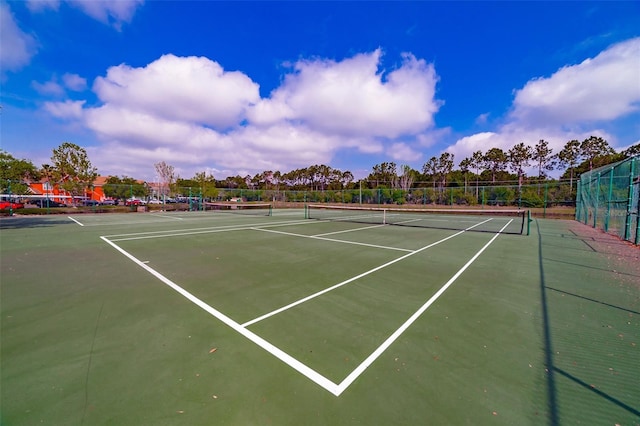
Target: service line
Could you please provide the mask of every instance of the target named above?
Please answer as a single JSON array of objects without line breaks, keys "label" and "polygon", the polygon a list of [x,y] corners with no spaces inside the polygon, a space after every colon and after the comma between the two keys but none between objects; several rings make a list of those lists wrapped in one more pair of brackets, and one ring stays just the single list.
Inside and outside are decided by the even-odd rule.
[{"label": "service line", "polygon": [[407,254],[374,268],[327,288],[303,298],[242,324],[243,327],[247,327],[258,322],[308,301],[313,299],[319,296],[334,290],[361,278],[371,274],[405,259],[457,236],[477,226],[479,226],[487,222],[492,219],[488,219],[470,227],[416,250],[411,251]]},{"label": "service line", "polygon": [[[307,235],[287,232],[281,231],[277,231],[263,228],[253,227],[252,230],[274,233],[284,235],[292,236],[302,238],[306,238],[348,244],[364,246],[374,248],[378,248],[382,249],[400,251],[408,252],[412,252],[415,250],[394,247],[377,245],[365,243],[351,241],[345,240],[334,239],[322,237],[315,235]],[[366,228],[357,228],[360,229],[368,229]],[[383,224],[378,226],[384,226]]]}]

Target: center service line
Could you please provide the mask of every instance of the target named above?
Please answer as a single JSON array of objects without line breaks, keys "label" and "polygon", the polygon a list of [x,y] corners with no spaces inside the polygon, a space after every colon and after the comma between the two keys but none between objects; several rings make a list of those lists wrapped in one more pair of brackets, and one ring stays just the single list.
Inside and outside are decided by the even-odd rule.
[{"label": "center service line", "polygon": [[390,336],[370,355],[338,385],[338,396],[354,381],[393,343],[452,285],[459,277],[493,242],[500,234],[513,221],[511,220],[499,231],[494,235],[492,239],[488,242],[459,270],[419,309],[401,326]]},{"label": "center service line", "polygon": [[370,270],[327,288],[291,303],[287,305],[242,324],[242,327],[247,327],[260,321],[294,307],[345,285],[375,272],[398,262],[423,251],[457,236],[475,227],[483,224],[491,220],[491,218],[470,227],[416,250]]}]

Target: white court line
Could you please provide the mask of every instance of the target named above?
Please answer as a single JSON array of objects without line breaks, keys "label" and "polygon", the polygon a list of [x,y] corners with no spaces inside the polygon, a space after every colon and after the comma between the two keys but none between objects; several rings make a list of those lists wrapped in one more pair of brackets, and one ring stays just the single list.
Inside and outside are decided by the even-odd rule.
[{"label": "white court line", "polygon": [[370,226],[359,228],[357,228],[345,230],[326,233],[318,234],[314,235],[314,237],[321,237],[329,235],[342,234],[340,233],[354,232],[362,230],[377,228],[387,226],[383,224],[379,225]]},{"label": "white court line", "polygon": [[370,355],[340,383],[337,390],[339,395],[354,381],[399,337],[452,285],[459,277],[493,242],[500,234],[510,224],[512,220],[511,220],[499,231],[494,235],[492,239],[488,242],[459,270],[419,309],[393,333]]},{"label": "white court line", "polygon": [[80,226],[84,226],[82,227],[86,226],[80,222],[72,217],[70,216],[68,216],[68,220],[69,219],[73,221],[79,225]]},{"label": "white court line", "polygon": [[[507,226],[509,222],[484,246],[433,296],[380,346],[343,380],[339,385],[333,382],[272,344],[244,327],[165,277],[161,274],[123,249],[102,235],[100,238],[135,263],[196,305],[210,314],[237,332],[320,386],[335,396],[339,396],[419,317],[436,300],[441,296],[444,292],[479,256],[499,235]],[[461,231],[450,238],[466,231]],[[428,246],[419,250],[427,249]]]},{"label": "white court line", "polygon": [[357,245],[375,248],[390,250],[409,252],[413,252],[413,250],[386,246],[377,245],[365,243],[343,240],[334,239],[321,237],[313,235],[308,235],[292,233],[281,231],[277,231],[263,228],[259,228],[253,227],[252,230],[274,233],[285,235],[298,237],[335,242],[346,244]]},{"label": "white court line", "polygon": [[273,227],[293,225],[317,223],[319,222],[310,222],[307,220],[297,220],[295,221],[289,221],[272,224],[259,223],[242,225],[224,225],[215,227],[195,228],[184,230],[168,230],[122,234],[105,236],[113,241],[121,241],[142,239],[157,238],[192,235],[229,231],[246,230],[254,229],[255,226],[269,227]]},{"label": "white court line", "polygon": [[102,236],[101,239],[113,247],[128,258],[190,301],[204,310],[231,328],[268,352],[325,389],[338,397],[336,391],[337,385],[314,370],[299,361],[264,339],[252,332],[246,329],[230,318],[176,284],[105,237]]},{"label": "white court line", "polygon": [[371,274],[398,262],[425,250],[446,241],[488,221],[492,219],[488,219],[464,230],[458,232],[407,254],[379,266],[363,273],[327,288],[275,310],[242,324],[243,327],[247,327],[258,322],[277,314],[301,304],[345,285],[363,277]]},{"label": "white court line", "polygon": [[407,220],[399,222],[395,222],[395,224],[403,224],[408,223],[415,222],[423,220],[424,219],[410,219],[412,220]]},{"label": "white court line", "polygon": [[161,214],[153,213],[152,212],[153,216],[168,218],[175,220],[180,220],[180,221],[184,220],[183,218],[179,217],[165,215]]},{"label": "white court line", "polygon": [[169,220],[158,218],[153,217],[150,213],[144,220],[134,220],[111,222],[87,223],[83,226],[92,227],[120,226],[125,225],[138,225],[157,224],[170,222]]}]

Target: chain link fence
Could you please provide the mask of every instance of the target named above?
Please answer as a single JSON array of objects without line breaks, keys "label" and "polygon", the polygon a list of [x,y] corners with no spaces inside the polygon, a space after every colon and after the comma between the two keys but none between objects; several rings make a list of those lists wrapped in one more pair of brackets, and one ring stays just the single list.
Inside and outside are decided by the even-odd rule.
[{"label": "chain link fence", "polygon": [[635,156],[614,164],[608,165],[582,174],[579,179],[576,208],[576,220],[617,236],[622,239],[640,245],[640,202],[640,156]]},{"label": "chain link fence", "polygon": [[[158,208],[176,210],[206,210],[207,203],[225,201],[268,202],[277,207],[303,207],[305,203],[312,203],[374,205],[463,207],[513,207],[536,210],[545,217],[548,208],[562,208],[571,209],[570,216],[574,216],[575,192],[568,181],[549,181],[519,186],[513,183],[491,185],[479,184],[440,186],[430,183],[418,183],[416,187],[405,190],[384,187],[364,181],[351,189],[325,189],[311,190],[178,187],[174,185],[160,189],[143,183],[129,184],[107,184],[89,187],[82,196],[72,197],[68,194],[36,193],[28,190],[29,186],[22,183],[3,182],[3,197],[21,200],[28,205],[46,205],[42,201],[78,206],[91,206],[96,211],[113,211],[117,207],[138,207],[143,204],[149,209]],[[20,188],[20,193],[5,193],[12,188]]]}]

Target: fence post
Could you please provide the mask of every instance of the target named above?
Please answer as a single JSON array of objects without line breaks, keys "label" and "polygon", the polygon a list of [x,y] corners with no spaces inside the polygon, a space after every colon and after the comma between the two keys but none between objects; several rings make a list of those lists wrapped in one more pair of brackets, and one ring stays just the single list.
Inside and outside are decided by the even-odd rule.
[{"label": "fence post", "polygon": [[599,171],[597,177],[596,198],[594,208],[594,212],[593,227],[596,228],[597,226],[597,217],[598,213],[600,192],[601,178],[601,174]]},{"label": "fence post", "polygon": [[546,212],[548,196],[548,182],[546,182],[545,185],[544,199],[543,210],[543,218],[546,218]]},{"label": "fence post", "polygon": [[581,197],[580,182],[577,182],[576,189],[576,205],[575,216],[575,220],[582,222],[581,206],[580,195]]},{"label": "fence post", "polygon": [[607,199],[607,206],[605,214],[605,218],[604,231],[608,233],[611,206],[613,194],[613,183],[614,169],[612,166],[610,170],[609,187]]},{"label": "fence post", "polygon": [[520,184],[518,187],[518,209],[521,209],[522,201],[522,187]]},{"label": "fence post", "polygon": [[11,180],[8,180],[8,192],[9,198],[8,196],[9,206],[9,215],[12,216],[13,216],[12,200],[11,185]]},{"label": "fence post", "polygon": [[[633,183],[635,171],[635,162],[636,158],[632,158],[630,168],[629,178],[629,182],[627,204],[627,212],[625,220],[625,228],[624,239],[628,241],[631,237],[631,227],[632,217],[633,187],[634,187]],[[636,219],[640,222],[640,216]]]}]

